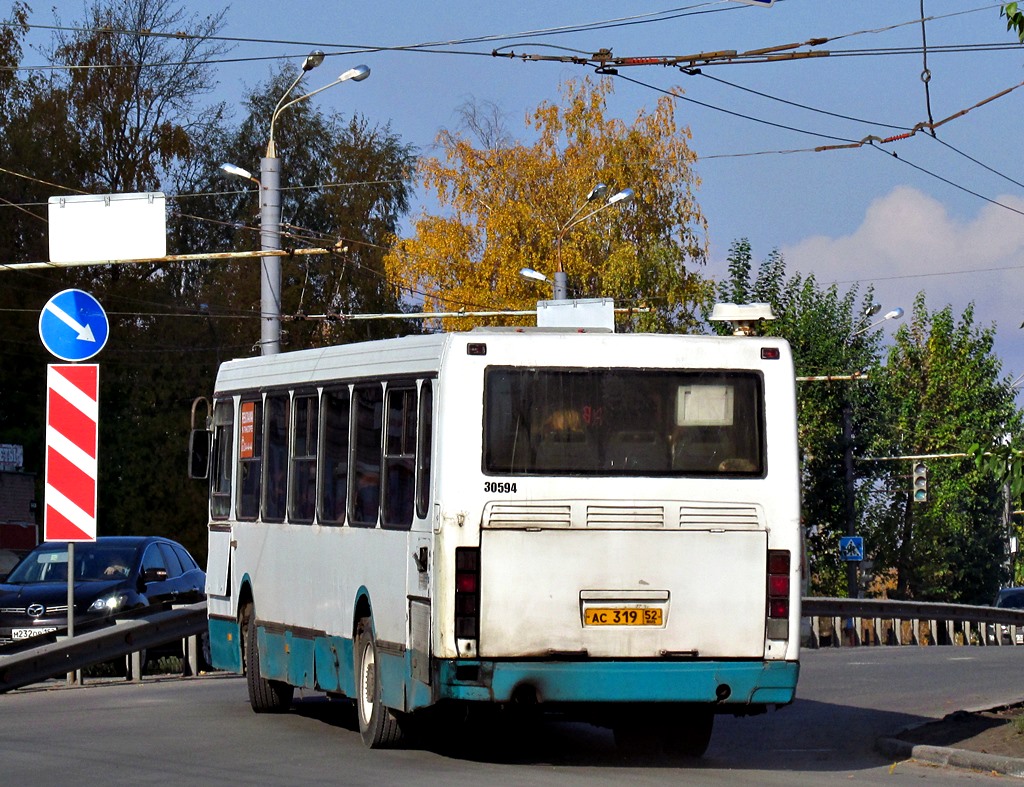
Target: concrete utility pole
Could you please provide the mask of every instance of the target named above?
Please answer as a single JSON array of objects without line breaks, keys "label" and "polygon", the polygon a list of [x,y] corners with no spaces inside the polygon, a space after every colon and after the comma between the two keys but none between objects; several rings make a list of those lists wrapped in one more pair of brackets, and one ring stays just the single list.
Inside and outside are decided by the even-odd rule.
[{"label": "concrete utility pole", "polygon": [[[261,258],[261,324],[260,345],[262,356],[280,353],[281,323],[281,257],[273,255]],[[281,249],[281,203],[279,158],[269,155],[260,159],[260,225],[261,251],[276,251]]]},{"label": "concrete utility pole", "polygon": [[[288,98],[306,72],[320,65],[326,57],[322,51],[314,50],[304,60],[301,72],[280,98],[271,117],[268,143],[265,156],[260,160],[260,177],[258,181],[242,168],[229,164],[222,164],[221,169],[229,174],[257,182],[260,188],[260,223],[261,251],[281,251],[281,220],[282,216],[280,174],[280,162],[277,156],[274,135],[276,122],[282,111],[293,105],[344,81],[362,81],[370,75],[370,69],[364,65],[359,65],[344,72],[335,80],[315,90],[290,100]],[[281,257],[275,253],[261,257],[261,324],[260,345],[262,356],[280,353],[281,333]]]}]

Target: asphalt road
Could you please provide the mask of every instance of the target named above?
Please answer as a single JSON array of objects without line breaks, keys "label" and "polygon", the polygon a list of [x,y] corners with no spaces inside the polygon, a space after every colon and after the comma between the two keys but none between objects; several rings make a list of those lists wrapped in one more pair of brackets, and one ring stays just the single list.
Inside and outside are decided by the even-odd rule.
[{"label": "asphalt road", "polygon": [[941,783],[988,782],[994,777],[911,763],[892,763],[873,751],[875,738],[954,710],[990,707],[1024,699],[1020,679],[1024,648],[907,648],[805,651],[797,703],[778,712],[742,719],[719,717],[707,756],[696,762],[649,756],[625,757],[615,747],[610,732],[587,725],[553,722],[508,728],[487,724],[459,730],[450,744],[386,751],[363,749],[348,704],[327,702],[317,695],[299,699],[290,713],[279,716],[254,714],[249,708],[244,681],[236,676],[214,675],[188,680],[151,680],[140,685],[106,683],[68,689],[58,684],[0,695],[0,779],[5,784],[312,784],[564,785],[619,784],[889,784],[928,781]]}]

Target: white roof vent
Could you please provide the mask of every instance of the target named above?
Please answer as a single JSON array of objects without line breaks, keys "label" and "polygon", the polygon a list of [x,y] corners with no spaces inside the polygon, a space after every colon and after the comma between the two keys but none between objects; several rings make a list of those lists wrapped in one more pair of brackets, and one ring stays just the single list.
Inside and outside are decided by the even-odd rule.
[{"label": "white roof vent", "polygon": [[727,321],[733,323],[734,329],[734,335],[752,335],[754,331],[754,323],[761,320],[772,320],[776,319],[771,309],[771,305],[767,303],[741,304],[728,303],[716,303],[709,318],[712,321]]}]

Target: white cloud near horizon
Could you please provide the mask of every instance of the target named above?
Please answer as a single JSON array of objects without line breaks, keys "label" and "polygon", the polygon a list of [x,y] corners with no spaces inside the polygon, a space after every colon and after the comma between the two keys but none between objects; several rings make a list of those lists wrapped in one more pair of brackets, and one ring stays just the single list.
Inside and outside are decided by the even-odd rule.
[{"label": "white cloud near horizon", "polygon": [[909,312],[918,293],[924,290],[928,309],[934,310],[950,304],[958,315],[973,301],[977,326],[996,325],[996,352],[1003,361],[1003,373],[1017,375],[1024,371],[1024,331],[1020,330],[1024,312],[1024,198],[1003,195],[995,200],[1012,209],[988,203],[967,220],[952,217],[942,202],[916,189],[902,185],[870,203],[859,227],[849,235],[838,237],[814,236],[781,249],[789,273],[814,274],[820,284],[838,283],[841,291],[856,285],[862,293],[873,284],[878,300],[887,310],[899,305]]}]

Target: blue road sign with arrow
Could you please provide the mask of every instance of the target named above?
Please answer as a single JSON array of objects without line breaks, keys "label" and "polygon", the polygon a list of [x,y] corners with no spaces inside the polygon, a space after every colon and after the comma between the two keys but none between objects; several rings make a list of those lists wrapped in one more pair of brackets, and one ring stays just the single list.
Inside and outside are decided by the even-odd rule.
[{"label": "blue road sign with arrow", "polygon": [[857,536],[845,536],[840,538],[839,547],[841,559],[845,561],[863,561],[864,555],[863,537]]},{"label": "blue road sign with arrow", "polygon": [[102,307],[94,297],[82,290],[68,289],[54,295],[42,309],[39,322],[39,335],[46,349],[59,359],[70,362],[87,361],[100,352],[106,344],[109,332],[108,319]]}]

